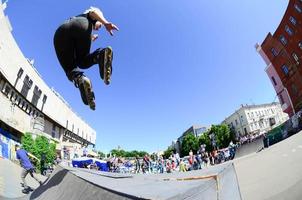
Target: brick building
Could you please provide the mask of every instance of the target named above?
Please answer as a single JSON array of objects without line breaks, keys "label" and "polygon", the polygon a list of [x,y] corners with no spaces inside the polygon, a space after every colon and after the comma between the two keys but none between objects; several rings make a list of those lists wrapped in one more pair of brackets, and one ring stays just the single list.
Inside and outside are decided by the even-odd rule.
[{"label": "brick building", "polygon": [[302,0],[289,0],[289,3],[281,22],[274,34],[269,33],[261,45],[256,45],[257,50],[267,64],[266,71],[275,89],[277,95],[282,106],[283,111],[287,113],[291,116],[302,109],[302,37]]}]

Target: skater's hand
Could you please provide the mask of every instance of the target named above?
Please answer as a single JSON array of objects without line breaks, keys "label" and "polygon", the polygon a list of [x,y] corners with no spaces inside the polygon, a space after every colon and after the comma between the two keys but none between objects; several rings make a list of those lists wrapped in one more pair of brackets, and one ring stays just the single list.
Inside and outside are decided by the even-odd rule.
[{"label": "skater's hand", "polygon": [[98,34],[92,34],[91,36],[91,40],[94,41],[97,39],[98,39]]},{"label": "skater's hand", "polygon": [[119,30],[117,26],[110,22],[105,24],[104,25],[106,29],[109,33],[112,37],[113,35],[113,30],[119,31],[117,30]]}]

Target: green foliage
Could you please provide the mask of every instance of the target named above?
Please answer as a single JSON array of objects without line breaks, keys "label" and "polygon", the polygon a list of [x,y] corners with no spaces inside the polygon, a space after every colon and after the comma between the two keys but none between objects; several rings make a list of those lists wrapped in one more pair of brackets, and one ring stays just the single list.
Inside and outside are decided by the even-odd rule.
[{"label": "green foliage", "polygon": [[43,136],[37,136],[35,140],[33,152],[32,152],[36,157],[40,159],[42,154],[47,154],[49,147],[49,142],[47,138]]},{"label": "green foliage", "polygon": [[46,159],[48,162],[49,163],[53,163],[54,159],[55,161],[56,155],[56,144],[54,143],[50,143],[49,146],[49,150],[48,150],[46,155]]},{"label": "green foliage", "polygon": [[184,138],[181,145],[181,156],[185,156],[189,155],[190,150],[191,150],[195,153],[196,153],[199,147],[199,143],[197,138],[191,133],[189,134],[187,134]]},{"label": "green foliage", "polygon": [[213,149],[213,148],[210,137],[209,136],[209,131],[204,133],[198,138],[199,144],[199,146],[203,144],[207,145],[206,146],[206,150],[207,152],[211,152]]},{"label": "green foliage", "polygon": [[99,158],[104,158],[105,157],[105,153],[104,153],[100,151],[98,151],[98,154]]},{"label": "green foliage", "polygon": [[237,139],[239,138],[236,138],[236,133],[234,128],[230,128],[230,133],[231,141],[234,143],[238,142]]},{"label": "green foliage", "polygon": [[34,139],[32,138],[32,134],[30,133],[26,133],[22,136],[21,140],[22,148],[29,152],[32,152],[34,148]]},{"label": "green foliage", "polygon": [[127,151],[120,149],[122,150],[114,149],[113,149],[110,151],[112,156],[116,155],[114,156],[118,157],[131,158],[137,157],[135,156],[142,157],[146,154],[148,154],[147,152],[143,151],[136,151],[138,150],[131,151]]},{"label": "green foliage", "polygon": [[174,153],[175,149],[171,148],[173,147],[168,147],[168,149],[164,151],[163,158],[167,159]]},{"label": "green foliage", "polygon": [[212,125],[211,130],[210,128],[209,134],[214,134],[215,139],[216,143],[216,147],[220,149],[223,148],[227,147],[234,137],[230,130],[230,128],[225,124],[221,124],[223,125]]},{"label": "green foliage", "polygon": [[[22,148],[23,148],[30,153],[31,153],[39,159],[41,160],[43,153],[45,157],[45,163],[53,163],[54,160],[56,156],[56,144],[54,143],[50,143],[48,139],[46,137],[42,136],[37,136],[34,141],[31,133],[26,133],[21,139]],[[37,169],[40,169],[40,162],[37,162],[35,159],[34,163]]]}]

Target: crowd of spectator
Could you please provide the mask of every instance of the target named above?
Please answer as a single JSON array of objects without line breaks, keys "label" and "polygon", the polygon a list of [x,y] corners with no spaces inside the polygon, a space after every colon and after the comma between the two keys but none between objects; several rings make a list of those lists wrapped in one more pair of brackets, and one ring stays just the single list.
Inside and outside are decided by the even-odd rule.
[{"label": "crowd of spectator", "polygon": [[174,153],[168,158],[164,159],[163,156],[155,156],[157,155],[149,156],[147,153],[143,158],[139,157],[128,159],[123,158],[119,158],[114,156],[106,161],[110,172],[125,173],[145,173],[143,174],[152,173],[170,173],[178,171],[180,172],[184,172],[193,170],[197,170],[205,168],[209,166],[218,164],[234,159],[237,145],[236,145],[231,142],[227,148],[215,150],[207,153],[205,145],[201,145],[199,150],[194,154],[192,150],[190,151],[188,156],[180,157],[178,153]]}]

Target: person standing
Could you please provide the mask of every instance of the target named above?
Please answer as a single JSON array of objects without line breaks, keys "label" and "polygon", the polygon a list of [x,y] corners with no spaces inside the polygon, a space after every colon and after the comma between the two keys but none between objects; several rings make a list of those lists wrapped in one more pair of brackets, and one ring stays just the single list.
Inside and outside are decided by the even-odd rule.
[{"label": "person standing", "polygon": [[20,147],[17,143],[15,146],[16,154],[17,159],[19,160],[23,169],[21,174],[21,178],[23,183],[24,188],[22,191],[22,192],[27,194],[28,193],[32,190],[31,189],[27,184],[26,179],[25,179],[28,174],[30,174],[32,178],[34,178],[41,186],[42,184],[42,183],[39,179],[34,176],[34,167],[31,162],[29,158],[30,157],[37,159],[36,157],[29,153],[25,150],[21,148]]}]

